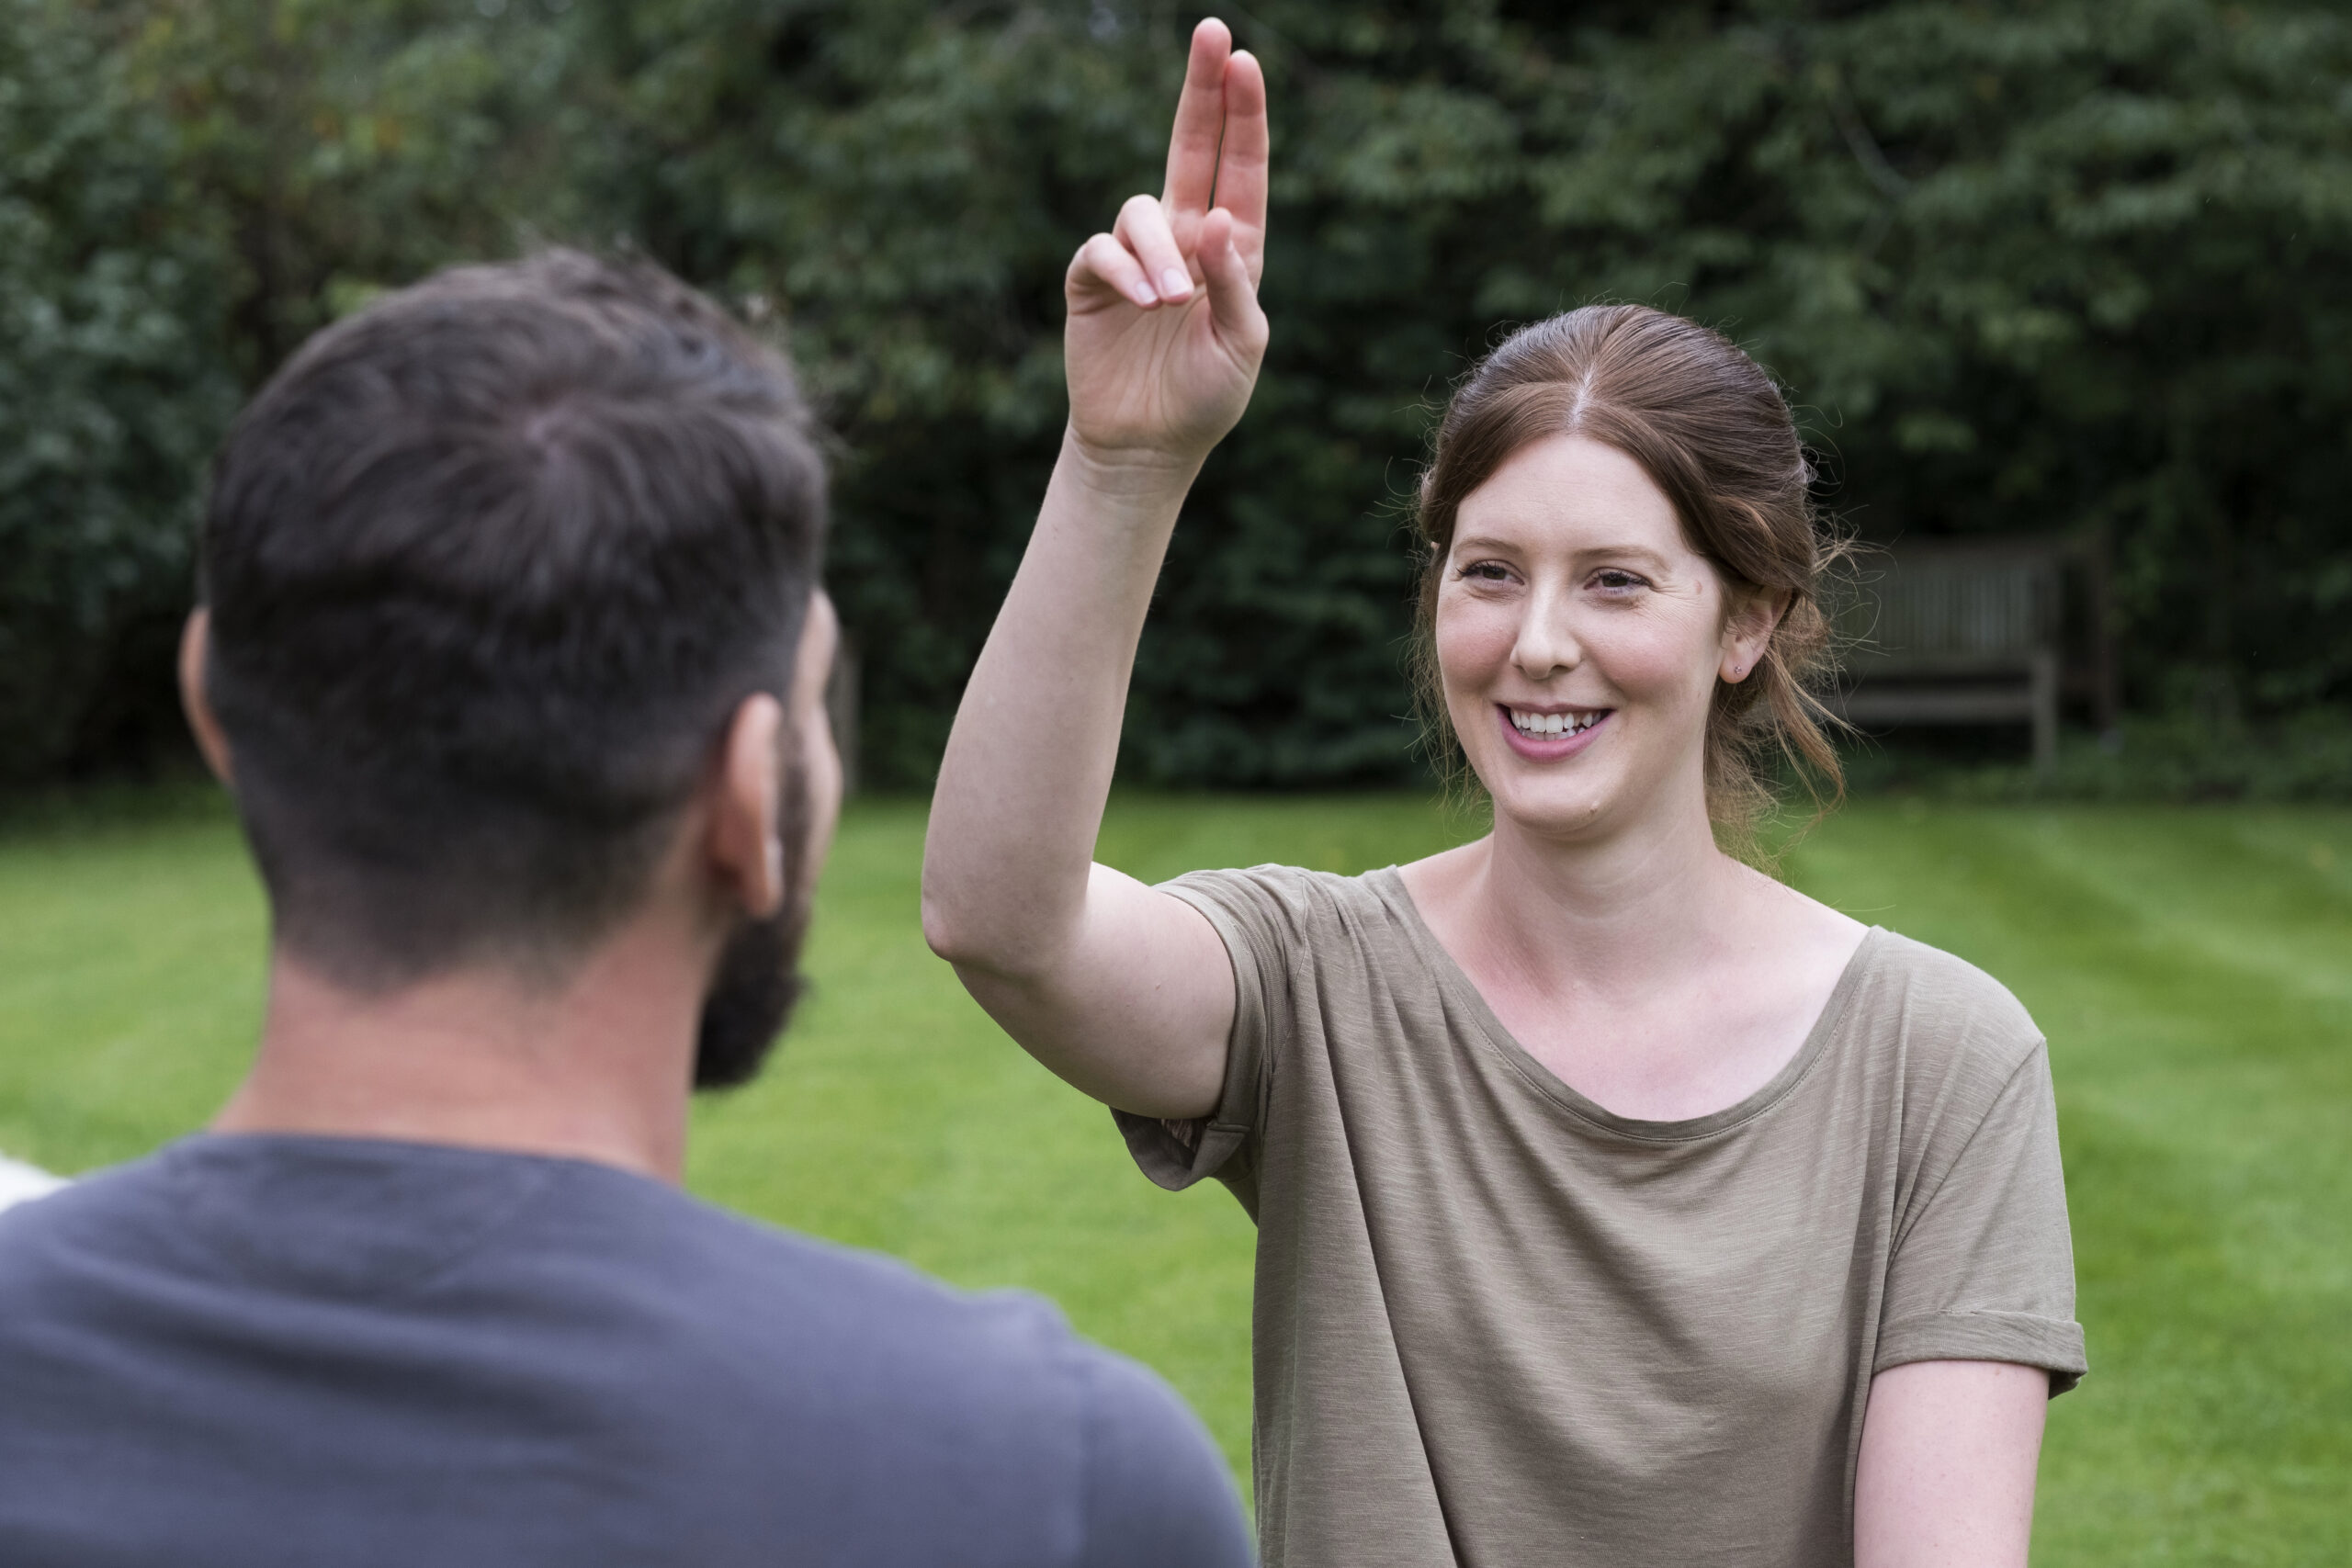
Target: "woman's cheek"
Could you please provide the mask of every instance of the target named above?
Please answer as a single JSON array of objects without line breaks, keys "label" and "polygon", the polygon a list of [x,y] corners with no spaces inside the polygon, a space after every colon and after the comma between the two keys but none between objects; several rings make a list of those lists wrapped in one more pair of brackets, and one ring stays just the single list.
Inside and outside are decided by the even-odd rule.
[{"label": "woman's cheek", "polygon": [[1699,684],[1711,690],[1713,668],[1717,656],[1714,642],[1696,636],[1685,617],[1634,615],[1609,618],[1592,626],[1583,639],[1589,651],[1616,690],[1630,697],[1675,700],[1693,687],[1694,671],[1703,671],[1708,678]]},{"label": "woman's cheek", "polygon": [[[1510,660],[1517,634],[1516,616],[1509,607],[1483,603],[1465,597],[1439,603],[1434,631],[1435,649],[1450,709],[1463,703],[1481,706]],[[1458,710],[1453,714],[1458,726],[1464,717]]]}]

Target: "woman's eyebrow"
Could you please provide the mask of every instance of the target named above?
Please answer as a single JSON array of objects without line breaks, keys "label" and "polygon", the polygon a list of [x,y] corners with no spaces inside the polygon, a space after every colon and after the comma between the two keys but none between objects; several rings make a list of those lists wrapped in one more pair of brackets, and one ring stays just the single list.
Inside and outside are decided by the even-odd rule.
[{"label": "woman's eyebrow", "polygon": [[1623,561],[1641,565],[1653,571],[1663,573],[1670,570],[1673,563],[1667,557],[1646,547],[1634,545],[1616,545],[1597,547],[1577,552],[1579,558],[1588,559],[1602,558]]},{"label": "woman's eyebrow", "polygon": [[[1669,571],[1673,566],[1668,558],[1645,546],[1627,543],[1600,545],[1575,549],[1573,558],[1581,563],[1607,560],[1623,561],[1658,572]],[[1504,540],[1485,535],[1457,536],[1448,555],[1453,558],[1468,552],[1490,552],[1509,556],[1520,556],[1528,553],[1525,540]]]}]

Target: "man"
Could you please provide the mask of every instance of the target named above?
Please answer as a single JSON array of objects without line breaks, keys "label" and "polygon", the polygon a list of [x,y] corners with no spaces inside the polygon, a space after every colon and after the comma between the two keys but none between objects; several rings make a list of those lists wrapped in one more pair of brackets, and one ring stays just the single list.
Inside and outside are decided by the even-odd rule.
[{"label": "man", "polygon": [[312,339],[247,411],[220,456],[203,536],[203,599],[184,642],[183,692],[203,752],[234,794],[275,916],[267,1005],[256,1062],[209,1133],[0,1215],[0,1562],[36,1564],[954,1564],[1243,1563],[1247,1540],[1228,1479],[1197,1424],[1149,1373],[1077,1342],[1042,1303],[952,1294],[899,1266],[748,1224],[677,1191],[690,1089],[751,1077],[793,1001],[795,962],[841,779],[820,702],[836,626],[817,586],[823,476],[789,372],[707,301],[656,270],[556,252],[516,265],[460,269],[390,298]]}]

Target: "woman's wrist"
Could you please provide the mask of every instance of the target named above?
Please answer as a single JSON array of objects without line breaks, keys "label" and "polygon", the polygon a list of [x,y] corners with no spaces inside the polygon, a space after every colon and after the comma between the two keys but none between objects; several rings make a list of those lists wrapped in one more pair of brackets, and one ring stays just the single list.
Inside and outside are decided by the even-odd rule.
[{"label": "woman's wrist", "polygon": [[1067,427],[1057,470],[1085,493],[1122,506],[1181,503],[1198,474],[1205,455],[1182,454],[1149,446],[1102,446],[1088,441],[1073,425]]}]

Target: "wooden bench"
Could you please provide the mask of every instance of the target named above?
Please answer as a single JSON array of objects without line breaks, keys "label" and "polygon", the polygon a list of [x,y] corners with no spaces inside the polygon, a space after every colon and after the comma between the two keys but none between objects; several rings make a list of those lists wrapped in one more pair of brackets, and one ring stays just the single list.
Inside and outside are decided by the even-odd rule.
[{"label": "wooden bench", "polygon": [[[1829,606],[1843,646],[1845,671],[1830,706],[1855,727],[1870,730],[1899,725],[2029,725],[2035,765],[2046,770],[2056,762],[2062,688],[2067,671],[2064,617],[2068,565],[2086,560],[2082,551],[2051,539],[2002,537],[1970,540],[1917,540],[1863,553],[1852,585]],[[2108,723],[2105,671],[2095,670],[2085,682]],[[2095,608],[2103,611],[2104,573],[2092,570],[2089,587]]]}]

